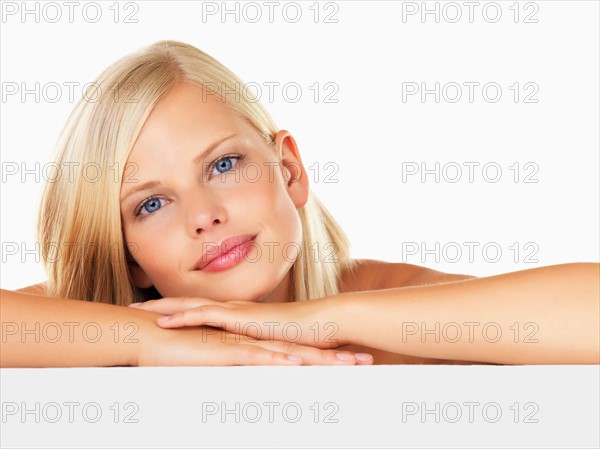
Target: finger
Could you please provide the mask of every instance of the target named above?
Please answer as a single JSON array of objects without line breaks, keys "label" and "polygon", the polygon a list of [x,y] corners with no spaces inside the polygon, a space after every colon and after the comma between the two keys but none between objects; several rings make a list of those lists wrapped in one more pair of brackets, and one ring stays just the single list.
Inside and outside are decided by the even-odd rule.
[{"label": "finger", "polygon": [[157,300],[150,300],[143,303],[135,303],[129,306],[133,307],[158,313],[165,315],[170,315],[204,305],[216,303],[214,301],[206,298],[190,297],[174,297],[170,298],[164,298]]},{"label": "finger", "polygon": [[303,364],[303,360],[300,356],[277,351],[270,350],[257,345],[232,345],[228,351],[221,351],[221,356],[225,358],[221,363],[227,365],[280,365],[295,366]]},{"label": "finger", "polygon": [[301,356],[305,365],[353,365],[357,364],[354,353],[347,351],[342,351],[316,348],[309,346],[300,345],[295,343],[279,341],[269,342],[263,340],[259,340],[255,344],[274,351],[281,351],[290,354]]},{"label": "finger", "polygon": [[354,353],[357,364],[358,365],[370,365],[374,364],[374,358],[372,354],[364,353]]},{"label": "finger", "polygon": [[189,326],[197,326],[204,325],[219,328],[229,332],[261,340],[278,341],[283,341],[284,339],[280,329],[261,325],[262,321],[255,316],[255,319],[249,319],[248,314],[252,315],[251,311],[241,309],[223,307],[220,305],[206,305],[191,309],[168,316],[164,316],[157,319],[157,324],[163,328],[179,328]]},{"label": "finger", "polygon": [[[290,342],[282,332],[285,327],[277,326],[273,327],[273,320],[268,320],[272,326],[261,325],[262,322],[252,311],[241,309],[207,305],[191,309],[168,316],[164,316],[157,319],[157,324],[163,328],[178,328],[204,325],[222,329],[228,332],[270,342],[282,342],[287,341],[292,344],[296,343],[322,349],[334,348],[338,345],[333,341],[326,343],[320,342],[306,337],[309,333],[305,331],[303,338],[302,333],[297,338]],[[248,315],[256,317],[251,320]],[[354,353],[350,350],[345,352]]]},{"label": "finger", "polygon": [[241,326],[239,321],[236,321],[239,312],[232,309],[228,309],[218,306],[201,306],[192,309],[159,318],[156,323],[161,327],[166,328],[177,328],[191,326],[207,325],[220,328],[232,332],[239,333],[243,330],[243,334],[255,338],[261,338],[262,334],[261,328],[256,326]]}]

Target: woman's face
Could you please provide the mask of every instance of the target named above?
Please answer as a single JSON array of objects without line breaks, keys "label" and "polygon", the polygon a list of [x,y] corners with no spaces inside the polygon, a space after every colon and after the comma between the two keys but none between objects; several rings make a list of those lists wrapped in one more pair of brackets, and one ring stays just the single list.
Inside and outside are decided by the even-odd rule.
[{"label": "woman's face", "polygon": [[[295,142],[287,131],[277,132],[274,151],[251,125],[233,112],[217,96],[204,94],[202,88],[181,82],[169,95],[156,105],[146,122],[129,156],[121,190],[121,213],[125,239],[136,263],[129,265],[135,285],[141,288],[155,287],[163,297],[184,296],[206,297],[216,300],[287,301],[290,293],[290,269],[298,253],[302,236],[301,223],[296,209],[304,205],[308,197],[308,182]],[[198,269],[216,255],[218,250],[228,251],[232,247],[221,242],[235,236],[257,236],[247,245],[249,253],[231,253],[223,259],[238,262],[224,270],[219,257],[206,267]],[[202,154],[210,148],[210,154]]]}]

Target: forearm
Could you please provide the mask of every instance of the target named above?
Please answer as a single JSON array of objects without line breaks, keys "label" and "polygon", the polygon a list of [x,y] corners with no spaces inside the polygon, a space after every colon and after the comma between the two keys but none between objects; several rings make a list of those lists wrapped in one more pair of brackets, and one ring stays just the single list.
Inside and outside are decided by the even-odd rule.
[{"label": "forearm", "polygon": [[0,367],[52,367],[113,366],[136,365],[140,343],[148,333],[158,329],[155,322],[160,315],[152,312],[105,304],[32,295],[5,290],[0,290],[0,311],[2,331],[0,358]]},{"label": "forearm", "polygon": [[576,263],[550,266],[444,284],[341,294],[332,298],[331,314],[339,320],[341,339],[350,343],[413,356],[510,364],[599,363],[600,265],[595,263]]}]

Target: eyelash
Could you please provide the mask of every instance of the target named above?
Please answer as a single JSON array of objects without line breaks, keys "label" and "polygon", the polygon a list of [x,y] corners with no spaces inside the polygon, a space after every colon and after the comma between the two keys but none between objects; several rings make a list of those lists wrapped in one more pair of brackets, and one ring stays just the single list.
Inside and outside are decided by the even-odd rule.
[{"label": "eyelash", "polygon": [[[214,160],[207,168],[207,172],[210,173],[216,164],[226,159],[237,159],[238,161],[232,168],[232,169],[225,172],[219,174],[225,174],[236,168],[240,162],[245,158],[246,154],[230,154],[226,155]],[[134,216],[140,221],[155,214],[155,212],[145,214],[141,216],[141,211],[148,202],[153,199],[160,199],[155,195],[145,198],[134,210]]]}]

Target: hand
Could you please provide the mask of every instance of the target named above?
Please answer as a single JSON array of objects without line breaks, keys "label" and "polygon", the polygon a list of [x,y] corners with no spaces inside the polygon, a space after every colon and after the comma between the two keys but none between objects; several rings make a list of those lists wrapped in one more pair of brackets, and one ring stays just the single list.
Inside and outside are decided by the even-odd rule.
[{"label": "hand", "polygon": [[332,315],[328,312],[332,303],[326,298],[308,301],[288,303],[258,303],[247,301],[232,301],[224,302],[195,297],[178,297],[147,301],[143,303],[135,303],[130,306],[140,309],[155,312],[166,316],[159,319],[157,323],[162,328],[178,328],[189,326],[208,325],[261,340],[275,341],[280,340],[321,348],[333,348],[349,343],[336,337],[340,326],[332,319],[322,318]]},{"label": "hand", "polygon": [[280,341],[263,341],[209,327],[203,326],[194,328],[174,329],[161,329],[156,327],[141,339],[137,362],[137,366],[216,366],[239,365],[350,365],[358,364],[371,365],[374,359],[370,356],[363,360],[356,358],[352,352],[320,349],[308,346]]}]

